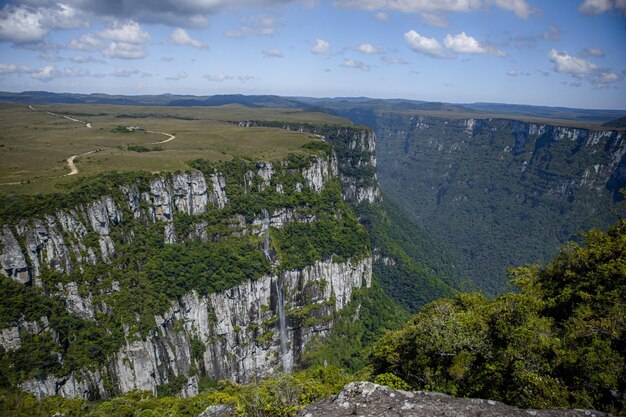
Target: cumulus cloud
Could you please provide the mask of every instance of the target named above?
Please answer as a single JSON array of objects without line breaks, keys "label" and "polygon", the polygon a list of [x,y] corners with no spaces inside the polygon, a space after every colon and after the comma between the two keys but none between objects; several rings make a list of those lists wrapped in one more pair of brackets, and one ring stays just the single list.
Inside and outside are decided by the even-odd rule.
[{"label": "cumulus cloud", "polygon": [[24,65],[10,64],[0,64],[0,74],[21,74],[28,73],[32,72],[30,68],[30,67]]},{"label": "cumulus cloud", "polygon": [[188,34],[186,30],[181,28],[177,28],[177,29],[173,31],[170,37],[170,42],[175,45],[185,45],[194,47],[200,49],[207,49],[207,47],[202,41],[194,39]]},{"label": "cumulus cloud", "polygon": [[71,39],[67,46],[72,49],[91,52],[100,51],[105,47],[105,43],[100,39],[93,34],[85,34],[79,37]]},{"label": "cumulus cloud", "polygon": [[508,70],[506,74],[509,76],[514,77],[516,77],[518,74],[516,70],[515,69],[511,69],[509,70]]},{"label": "cumulus cloud", "polygon": [[[78,10],[66,4],[56,3],[50,3],[45,7],[35,7],[27,5],[10,5],[6,4],[0,12],[0,40],[20,44],[42,41],[51,31],[61,29],[72,29],[84,27],[89,23]],[[37,5],[37,1],[32,4]]]},{"label": "cumulus cloud", "polygon": [[72,62],[80,64],[90,63],[94,63],[99,61],[97,59],[89,55],[77,55],[69,58]]},{"label": "cumulus cloud", "polygon": [[282,58],[283,56],[283,54],[281,50],[276,48],[272,48],[272,49],[262,51],[263,56],[269,58]]},{"label": "cumulus cloud", "polygon": [[463,32],[454,36],[447,34],[444,40],[445,46],[452,51],[458,53],[486,55],[492,55],[502,57],[506,56],[506,53],[492,47],[482,45],[479,41]]},{"label": "cumulus cloud", "polygon": [[314,54],[327,55],[331,53],[332,49],[330,44],[326,41],[319,38],[315,40],[314,45],[310,51]]},{"label": "cumulus cloud", "polygon": [[113,72],[109,74],[112,76],[117,77],[121,77],[126,78],[139,74],[139,70],[132,68],[118,68]]},{"label": "cumulus cloud", "polygon": [[139,59],[147,57],[147,51],[143,45],[139,45],[122,42],[112,42],[109,46],[102,51],[102,54],[109,58],[128,59]]},{"label": "cumulus cloud", "polygon": [[221,82],[232,80],[235,78],[233,76],[222,74],[206,74],[201,77],[211,82]]},{"label": "cumulus cloud", "polygon": [[580,80],[586,80],[596,88],[607,88],[612,84],[623,79],[622,75],[618,74],[610,69],[600,68],[595,64],[585,59],[576,57],[569,54],[565,51],[559,52],[553,48],[548,54],[549,59],[554,64],[553,68],[555,72],[567,74]]},{"label": "cumulus cloud", "polygon": [[187,73],[183,71],[184,72],[180,72],[172,76],[168,77],[166,77],[167,80],[171,80],[175,81],[183,79],[188,77],[188,75]]},{"label": "cumulus cloud", "polygon": [[239,28],[229,30],[223,33],[225,36],[233,38],[243,38],[249,36],[271,36],[275,33],[277,22],[273,17],[265,16],[255,16],[243,20]]},{"label": "cumulus cloud", "polygon": [[561,73],[566,73],[580,78],[588,76],[598,69],[598,66],[587,60],[570,55],[566,52],[560,52],[553,48],[548,54],[550,61],[554,63],[554,71]]},{"label": "cumulus cloud", "polygon": [[139,23],[132,21],[120,22],[116,21],[108,28],[102,31],[95,33],[89,33],[76,38],[71,39],[68,44],[68,48],[78,50],[92,52],[100,52],[105,56],[109,58],[130,59],[140,59],[147,56],[146,44],[151,38],[149,34],[140,27]]},{"label": "cumulus cloud", "polygon": [[357,51],[366,54],[380,54],[384,52],[384,50],[382,47],[378,47],[374,46],[369,43],[364,43],[359,45],[354,49]]},{"label": "cumulus cloud", "polygon": [[32,72],[31,77],[40,81],[44,82],[48,82],[55,78],[57,78],[63,74],[53,66],[45,66],[37,70]]},{"label": "cumulus cloud", "polygon": [[596,57],[604,57],[605,55],[604,51],[602,49],[598,48],[585,48],[579,52],[579,56],[583,58]]},{"label": "cumulus cloud", "polygon": [[603,13],[611,10],[614,6],[612,0],[585,0],[579,7],[579,11],[587,15],[595,15]]},{"label": "cumulus cloud", "polygon": [[437,58],[442,58],[447,57],[440,43],[434,38],[428,38],[421,35],[414,30],[410,30],[403,35],[405,40],[413,51]]},{"label": "cumulus cloud", "polygon": [[361,61],[349,59],[344,59],[343,64],[342,62],[341,66],[347,68],[358,69],[362,71],[369,71],[371,67],[367,64]]},{"label": "cumulus cloud", "polygon": [[131,20],[127,22],[114,22],[112,26],[98,33],[100,37],[114,42],[138,45],[144,44],[150,40],[150,35],[146,32],[142,30],[140,25],[136,22]]},{"label": "cumulus cloud", "polygon": [[385,62],[389,64],[400,64],[398,65],[409,64],[406,60],[401,57],[389,55],[388,56],[384,56],[380,58]]},{"label": "cumulus cloud", "polygon": [[526,18],[531,14],[533,10],[526,0],[416,0],[404,0],[400,1],[378,0],[335,0],[335,5],[344,8],[360,9],[373,11],[376,10],[386,10],[407,13],[442,13],[469,12],[481,10],[492,5],[502,9],[514,12],[519,17]]}]

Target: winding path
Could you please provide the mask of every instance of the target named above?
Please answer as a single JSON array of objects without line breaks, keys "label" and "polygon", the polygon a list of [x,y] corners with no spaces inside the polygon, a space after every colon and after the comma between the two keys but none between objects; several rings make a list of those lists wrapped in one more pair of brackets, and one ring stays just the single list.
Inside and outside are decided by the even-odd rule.
[{"label": "winding path", "polygon": [[70,156],[66,161],[71,172],[63,176],[70,176],[78,174],[78,170],[74,163],[75,157],[76,159],[79,155],[80,156],[91,154],[97,152],[96,150],[92,150],[94,151],[89,151],[84,153]]},{"label": "winding path", "polygon": [[[99,151],[103,149],[89,151],[81,154],[72,155],[68,158],[66,160],[70,173],[63,175],[66,176],[72,176],[78,174],[79,171],[74,163],[74,161],[77,157],[94,153]],[[68,120],[84,124],[88,128],[92,128],[91,122],[86,122],[72,117],[55,113],[48,111],[45,113],[58,117],[62,117]],[[145,132],[150,133],[157,134],[167,136],[167,138],[163,140],[155,142],[149,144],[161,144],[169,142],[177,138],[176,136],[168,133],[163,132],[149,131]],[[13,183],[4,183],[0,185],[16,185],[22,182],[15,182]],[[29,109],[35,111],[40,111],[31,105],[27,105]]]},{"label": "winding path", "polygon": [[147,133],[151,133],[163,135],[168,136],[168,138],[164,140],[150,143],[151,144],[160,144],[169,142],[175,139],[176,137],[177,136],[168,133],[162,132],[150,131],[146,131]]}]

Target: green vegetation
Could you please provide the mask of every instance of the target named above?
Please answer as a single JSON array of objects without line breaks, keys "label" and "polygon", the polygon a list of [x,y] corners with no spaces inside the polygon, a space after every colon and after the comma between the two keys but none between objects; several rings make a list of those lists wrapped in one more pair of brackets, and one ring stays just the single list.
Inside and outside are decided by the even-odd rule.
[{"label": "green vegetation", "polygon": [[615,204],[619,181],[607,181],[606,171],[595,171],[595,167],[605,167],[619,154],[617,137],[603,137],[591,151],[588,144],[591,131],[582,131],[576,139],[553,140],[554,127],[548,126],[543,134],[528,134],[530,126],[514,120],[476,120],[473,130],[453,117],[424,117],[392,114],[378,113],[371,116],[369,124],[375,124],[375,131],[380,132],[377,144],[377,157],[381,186],[387,197],[436,240],[447,246],[454,254],[454,262],[467,280],[476,284],[473,288],[492,296],[507,289],[506,267],[533,262],[545,263],[556,254],[559,246],[572,239],[578,230],[588,230],[594,227],[605,228],[617,219],[616,212],[626,213]]},{"label": "green vegetation", "polygon": [[[37,400],[32,396],[19,391],[0,389],[0,408],[3,412],[3,417],[50,417],[60,414],[70,417],[126,417],[130,416],[153,417],[195,417],[211,405],[225,404],[236,408],[238,416],[261,417],[292,417],[305,405],[337,393],[347,383],[358,378],[333,367],[316,367],[290,375],[283,375],[261,381],[257,384],[240,385],[227,381],[220,381],[208,384],[206,390],[191,398],[182,398],[168,397],[156,398],[151,393],[143,391],[134,391],[113,399],[99,402],[92,402],[54,397]],[[159,393],[163,393],[172,384],[184,384],[183,379],[178,378],[166,387],[162,387]]]},{"label": "green vegetation", "polygon": [[556,258],[543,269],[535,266],[513,269],[511,273],[520,292],[503,295],[492,301],[479,294],[461,294],[452,299],[439,300],[423,308],[404,328],[386,335],[373,349],[374,371],[379,374],[392,373],[413,388],[446,392],[454,395],[495,399],[522,407],[547,408],[561,407],[594,408],[615,413],[624,412],[626,396],[626,325],[624,319],[626,308],[626,220],[620,220],[606,232],[594,230],[583,236],[583,245],[571,243],[564,247]]},{"label": "green vegetation", "polygon": [[422,306],[439,298],[452,295],[461,285],[458,272],[450,261],[453,257],[446,248],[432,239],[418,226],[411,222],[406,214],[385,198],[381,207],[364,204],[357,208],[361,223],[368,229],[372,245],[378,256],[373,265],[373,272],[380,281],[383,289],[390,297],[410,311],[415,312]]},{"label": "green vegetation", "polygon": [[[200,158],[214,162],[225,161],[238,157],[275,161],[284,159],[290,154],[309,154],[302,146],[312,140],[308,134],[272,128],[247,129],[225,121],[253,119],[304,121],[348,125],[345,119],[324,114],[291,109],[254,109],[241,106],[177,107],[102,105],[36,105],[37,112],[18,104],[0,104],[0,145],[5,163],[0,166],[0,195],[19,194],[47,194],[53,191],[64,192],[82,178],[113,171],[124,172],[163,172],[189,169],[188,161]],[[162,132],[175,133],[176,139],[160,145],[161,152],[137,152],[138,147],[151,148],[150,144],[164,140],[164,135],[149,132]],[[75,161],[79,175],[65,177],[69,170],[65,161],[71,155],[79,155]],[[69,114],[84,114],[76,117],[89,120],[92,127],[61,117]],[[136,126],[138,116],[145,131],[128,132],[126,126]],[[91,151],[96,151],[88,155],[80,155]],[[50,115],[47,111],[53,112],[59,116]]]}]

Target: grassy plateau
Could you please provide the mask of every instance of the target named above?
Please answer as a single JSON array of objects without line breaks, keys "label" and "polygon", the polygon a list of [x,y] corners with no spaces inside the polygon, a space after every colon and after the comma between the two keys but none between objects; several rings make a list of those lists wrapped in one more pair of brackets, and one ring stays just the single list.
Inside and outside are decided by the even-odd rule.
[{"label": "grassy plateau", "polygon": [[[245,120],[281,120],[295,122],[313,122],[345,125],[350,123],[346,119],[324,114],[291,109],[257,109],[236,105],[213,107],[177,107],[97,105],[29,105],[6,103],[0,103],[0,150],[3,162],[0,166],[0,195],[17,194],[35,194],[57,192],[70,188],[76,180],[105,172],[147,171],[152,172],[184,170],[189,168],[188,161],[199,159],[214,161],[224,161],[237,157],[267,160],[279,160],[291,153],[308,152],[301,146],[317,138],[308,134],[272,128],[241,128],[231,122]],[[71,177],[67,159],[75,155],[73,162],[79,172]],[[127,125],[141,128],[133,131],[127,130]],[[176,139],[165,142],[169,135],[173,135]]]}]

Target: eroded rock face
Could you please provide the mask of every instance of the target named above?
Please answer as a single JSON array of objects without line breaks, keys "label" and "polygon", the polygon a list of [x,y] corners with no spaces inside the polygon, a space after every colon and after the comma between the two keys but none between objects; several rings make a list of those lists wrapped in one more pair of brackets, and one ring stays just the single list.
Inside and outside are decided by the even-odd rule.
[{"label": "eroded rock face", "polygon": [[2,234],[0,234],[0,247],[3,249],[0,255],[0,264],[2,268],[2,273],[17,282],[22,284],[27,283],[30,279],[30,273],[24,256],[18,242],[9,227],[5,225],[2,229]]},{"label": "eroded rock face", "polygon": [[[125,327],[125,344],[98,367],[79,369],[63,377],[48,376],[21,382],[21,388],[40,397],[55,395],[76,398],[105,398],[136,389],[156,391],[157,386],[171,382],[178,376],[188,377],[180,395],[191,396],[197,393],[198,377],[188,375],[199,369],[203,375],[242,382],[271,375],[281,368],[290,369],[300,360],[301,352],[315,335],[324,335],[332,326],[335,313],[349,304],[354,289],[371,285],[371,258],[365,254],[361,258],[335,262],[330,258],[294,271],[287,271],[254,279],[220,293],[202,295],[192,292],[172,301],[168,311],[155,317],[156,327],[146,335],[133,334]],[[40,218],[24,219],[13,225],[6,225],[0,231],[0,261],[3,274],[19,283],[39,286],[48,295],[60,297],[71,314],[84,320],[95,321],[99,314],[111,314],[111,309],[98,293],[74,280],[51,285],[42,275],[47,269],[66,274],[100,262],[109,263],[117,256],[116,242],[131,243],[137,228],[155,222],[163,223],[164,243],[175,243],[190,238],[206,241],[220,238],[207,234],[208,221],[198,218],[186,236],[179,236],[174,227],[174,216],[177,212],[192,216],[205,214],[209,203],[220,209],[229,205],[226,177],[217,171],[205,176],[199,170],[155,177],[140,191],[139,183],[120,185],[115,199],[109,196]],[[296,208],[285,207],[251,220],[233,213],[233,235],[262,235],[267,227],[280,228],[294,222],[314,222],[316,215],[302,213]],[[311,160],[310,166],[293,172],[301,182],[299,186],[320,192],[331,179],[338,176],[337,160],[332,156],[320,156]],[[17,350],[22,345],[20,335],[50,332],[55,341],[59,335],[49,326],[47,316],[35,321],[21,320],[0,331],[0,345],[7,350]],[[274,181],[276,166],[259,162],[247,181],[258,190],[277,185]],[[279,300],[283,309],[282,320],[277,320]],[[118,281],[113,283],[110,291],[120,291]],[[120,226],[136,220],[129,228]]]},{"label": "eroded rock face", "polygon": [[[271,275],[247,282],[222,292],[201,296],[193,291],[172,302],[170,310],[162,316],[155,316],[156,329],[144,338],[127,334],[127,343],[114,356],[105,368],[95,371],[82,371],[63,378],[48,377],[44,380],[31,380],[21,383],[21,388],[40,397],[55,395],[83,398],[105,397],[109,395],[103,381],[103,374],[116,391],[123,393],[136,389],[156,392],[157,386],[171,381],[179,375],[188,375],[193,365],[205,370],[206,374],[219,379],[230,379],[240,383],[271,375],[281,366],[292,367],[299,361],[301,352],[315,335],[322,335],[331,329],[333,313],[346,306],[356,288],[371,286],[371,257],[345,262],[320,261],[300,270],[286,272],[278,276]],[[279,322],[276,318],[278,298],[277,285],[281,287],[285,305],[290,306],[285,313],[287,348],[283,355],[281,351]],[[0,342],[12,348],[19,347],[19,329],[8,329],[0,334]],[[189,378],[181,395],[189,396],[197,393],[197,379]],[[192,357],[194,339],[206,348],[201,357]],[[75,300],[72,308],[78,313],[88,315],[85,305]],[[298,317],[298,311],[308,310],[306,317]],[[307,324],[304,319],[318,319]]]},{"label": "eroded rock face", "polygon": [[606,413],[588,410],[524,410],[491,400],[457,398],[443,394],[431,392],[411,392],[396,390],[369,382],[354,382],[345,386],[337,396],[333,396],[306,407],[298,413],[296,417],[341,417],[345,416],[378,417],[451,417],[455,416],[472,417],[527,417],[531,416],[544,417],[608,417]]}]

